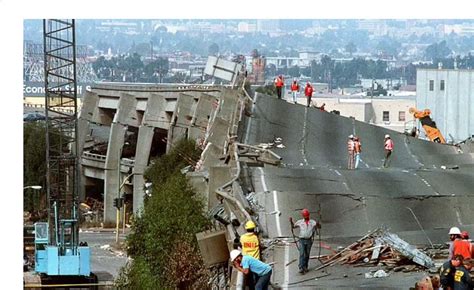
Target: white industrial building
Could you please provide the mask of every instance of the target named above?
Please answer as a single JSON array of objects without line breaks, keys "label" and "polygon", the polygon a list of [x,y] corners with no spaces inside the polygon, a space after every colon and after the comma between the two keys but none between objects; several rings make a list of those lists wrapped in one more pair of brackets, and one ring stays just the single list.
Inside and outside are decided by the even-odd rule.
[{"label": "white industrial building", "polygon": [[[401,96],[392,96],[386,97],[382,96],[373,98],[361,96],[351,96],[336,94],[319,94],[315,93],[312,99],[313,105],[318,107],[325,103],[325,110],[329,112],[334,111],[338,111],[341,116],[352,117],[356,120],[372,124],[400,132],[404,132],[411,129],[414,123],[414,118],[409,112],[409,108],[415,106],[415,96],[411,95]],[[305,105],[307,100],[301,93],[297,103]],[[288,95],[286,100],[292,100]]]},{"label": "white industrial building", "polygon": [[416,105],[419,110],[426,109],[430,109],[432,119],[436,122],[437,126],[448,141],[454,140],[455,142],[464,140],[474,134],[474,70],[456,69],[417,69],[417,81],[416,85],[417,89]]}]

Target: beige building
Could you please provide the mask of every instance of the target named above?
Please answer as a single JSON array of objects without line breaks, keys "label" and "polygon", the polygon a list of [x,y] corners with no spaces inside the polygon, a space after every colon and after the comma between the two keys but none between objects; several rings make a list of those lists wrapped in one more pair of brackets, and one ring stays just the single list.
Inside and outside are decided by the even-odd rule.
[{"label": "beige building", "polygon": [[[409,107],[415,107],[416,96],[378,97],[374,98],[366,97],[358,97],[329,94],[315,94],[312,99],[313,105],[319,107],[325,103],[325,110],[329,112],[334,111],[339,111],[341,116],[353,117],[357,120],[384,127],[395,131],[402,132],[413,127],[414,123],[414,119],[409,112]],[[306,99],[301,95],[297,102],[306,106]]]}]

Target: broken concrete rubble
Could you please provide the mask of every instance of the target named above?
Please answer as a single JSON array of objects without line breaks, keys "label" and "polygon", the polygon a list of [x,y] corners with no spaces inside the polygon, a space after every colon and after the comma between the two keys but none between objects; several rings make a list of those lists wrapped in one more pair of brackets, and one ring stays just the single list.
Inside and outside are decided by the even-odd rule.
[{"label": "broken concrete rubble", "polygon": [[430,257],[425,254],[412,245],[399,238],[396,234],[391,233],[385,230],[377,229],[345,248],[332,255],[323,258],[324,264],[315,269],[318,270],[337,264],[348,264],[356,266],[371,266],[375,265],[384,266],[389,270],[400,271],[412,271],[423,268],[432,268],[434,264]]}]

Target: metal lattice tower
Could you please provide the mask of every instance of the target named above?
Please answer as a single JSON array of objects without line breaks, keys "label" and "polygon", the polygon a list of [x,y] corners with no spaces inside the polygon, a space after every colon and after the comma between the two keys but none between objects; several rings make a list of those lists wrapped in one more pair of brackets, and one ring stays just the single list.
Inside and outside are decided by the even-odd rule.
[{"label": "metal lattice tower", "polygon": [[[76,69],[75,28],[75,20],[48,19],[43,21],[44,59],[45,90],[46,132],[47,184],[48,212],[48,220],[50,231],[50,244],[59,245],[61,241],[59,234],[62,230],[60,221],[65,219],[77,220],[78,193],[78,162],[76,154],[77,150],[76,134],[77,130],[77,92]],[[69,233],[74,237],[69,245],[74,246],[78,243],[77,239],[78,233]]]}]

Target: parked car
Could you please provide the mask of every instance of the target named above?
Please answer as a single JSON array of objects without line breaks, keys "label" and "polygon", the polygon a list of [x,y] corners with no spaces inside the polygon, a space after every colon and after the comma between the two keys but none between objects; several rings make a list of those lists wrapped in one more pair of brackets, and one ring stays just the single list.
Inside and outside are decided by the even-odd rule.
[{"label": "parked car", "polygon": [[24,113],[23,116],[23,120],[26,122],[37,121],[41,120],[45,120],[46,118],[47,117],[43,114],[38,112],[33,112],[29,113]]}]

